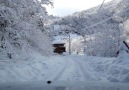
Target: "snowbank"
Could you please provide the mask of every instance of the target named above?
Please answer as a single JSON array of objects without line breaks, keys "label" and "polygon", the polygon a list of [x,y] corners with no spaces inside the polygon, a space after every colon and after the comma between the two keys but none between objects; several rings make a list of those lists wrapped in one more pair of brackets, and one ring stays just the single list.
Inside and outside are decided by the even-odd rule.
[{"label": "snowbank", "polygon": [[91,60],[90,65],[91,63],[94,69],[97,73],[98,76],[101,76],[101,79],[103,79],[110,82],[116,82],[129,83],[129,58],[118,58],[110,59],[110,58],[106,60],[107,59],[101,58],[97,58],[93,60]]}]

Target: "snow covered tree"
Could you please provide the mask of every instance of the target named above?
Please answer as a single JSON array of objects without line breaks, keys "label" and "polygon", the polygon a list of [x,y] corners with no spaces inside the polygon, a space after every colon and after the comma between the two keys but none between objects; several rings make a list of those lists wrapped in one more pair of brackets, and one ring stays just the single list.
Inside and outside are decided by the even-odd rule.
[{"label": "snow covered tree", "polygon": [[50,55],[48,54],[52,53],[52,47],[50,43],[50,40],[45,31],[43,31],[43,27],[44,21],[47,17],[46,9],[43,6],[42,8],[42,4],[49,4],[52,2],[49,0],[0,0],[0,56],[3,57],[9,58],[24,57],[26,58],[27,56],[31,55],[35,52],[38,52],[42,54],[43,55]]}]

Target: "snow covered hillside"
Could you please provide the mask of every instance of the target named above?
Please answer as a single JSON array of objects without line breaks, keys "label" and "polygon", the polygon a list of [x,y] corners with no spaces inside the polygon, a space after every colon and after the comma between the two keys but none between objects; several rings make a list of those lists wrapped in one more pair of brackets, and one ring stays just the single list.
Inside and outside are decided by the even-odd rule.
[{"label": "snow covered hillside", "polygon": [[[125,30],[125,27],[128,28],[126,23],[126,26],[125,23],[129,16],[128,11],[129,9],[128,0],[114,0],[112,1],[107,3],[103,5],[103,6],[99,11],[100,6],[97,6],[88,10],[80,11],[82,12],[77,12],[71,15],[63,17],[54,21],[52,25],[56,25],[60,26],[59,30],[58,31],[60,36],[61,32],[63,33],[66,32],[78,34],[78,35],[82,36],[82,39],[78,40],[72,44],[73,46],[77,45],[78,46],[78,42],[80,42],[79,44],[81,45],[82,43],[83,50],[86,55],[94,56],[98,56],[111,57],[117,56],[116,53],[119,49],[120,43],[122,40],[127,40],[124,38],[128,37],[128,29]],[[76,42],[77,44],[75,44]],[[78,49],[80,48],[76,48]]]}]

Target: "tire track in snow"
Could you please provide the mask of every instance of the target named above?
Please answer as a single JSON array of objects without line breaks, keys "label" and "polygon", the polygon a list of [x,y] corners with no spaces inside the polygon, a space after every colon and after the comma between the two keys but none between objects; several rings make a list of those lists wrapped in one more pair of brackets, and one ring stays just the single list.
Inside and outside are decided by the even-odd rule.
[{"label": "tire track in snow", "polygon": [[[59,70],[58,71],[58,72],[54,73],[56,74],[52,74],[51,77],[50,75],[48,79],[52,81],[54,81],[58,80],[58,79],[62,73],[63,73],[66,68],[68,64],[68,60],[64,60],[66,61],[64,65],[65,66],[61,66],[63,67]],[[59,68],[60,68],[60,67],[59,66]]]},{"label": "tire track in snow", "polygon": [[86,69],[89,68],[88,65],[87,68],[86,68],[86,65],[85,67],[83,63],[81,63],[81,59],[79,62],[78,59],[74,59],[74,62],[77,64],[81,71],[85,79],[86,80],[90,81],[95,80],[97,80],[97,78],[92,77],[90,73],[87,73],[91,71],[88,71],[88,69]]},{"label": "tire track in snow", "polygon": [[[76,72],[72,70],[76,70],[78,67],[78,71],[81,72],[84,79],[89,81],[98,80],[98,78],[94,76],[90,76],[93,74],[89,73],[92,71],[90,71],[91,67],[89,67],[88,63],[87,63],[83,64],[85,63],[81,61],[83,60],[79,60],[79,58],[75,57],[70,58],[72,57],[67,57],[66,59],[66,56],[64,60],[66,61],[63,63],[66,63],[61,65],[63,65],[61,69],[61,67],[57,68],[61,70],[57,70],[57,72],[56,73],[51,75],[48,79],[54,81],[61,80],[63,80],[61,79],[66,80],[70,77],[71,77],[71,75],[72,73],[70,72]],[[88,66],[85,65],[87,64]]]},{"label": "tire track in snow", "polygon": [[68,65],[68,60],[66,60],[66,62],[62,69],[54,79],[54,80],[58,80],[59,78],[63,73],[66,69],[66,68]]},{"label": "tire track in snow", "polygon": [[98,80],[96,78],[92,77],[90,73],[87,72],[91,72],[86,69],[90,67],[88,67],[86,68],[82,62],[81,64],[81,60],[79,61],[78,62],[79,58],[74,58],[76,57],[72,58],[68,57],[66,58],[65,56],[65,60],[66,62],[61,70],[55,75],[54,76],[53,80],[52,78],[53,81],[58,80],[62,80],[60,79],[66,80],[70,77],[71,79],[71,74],[73,74],[69,72],[76,72],[72,70],[76,70],[78,67],[79,72],[81,72],[83,76],[84,79],[89,81],[96,80]]},{"label": "tire track in snow", "polygon": [[58,80],[63,80],[61,79],[66,80],[72,77],[69,76],[71,76],[71,72],[75,69],[74,68],[72,65],[73,63],[71,59],[69,58],[65,58],[67,61],[67,65],[65,67],[64,71],[59,75]]}]

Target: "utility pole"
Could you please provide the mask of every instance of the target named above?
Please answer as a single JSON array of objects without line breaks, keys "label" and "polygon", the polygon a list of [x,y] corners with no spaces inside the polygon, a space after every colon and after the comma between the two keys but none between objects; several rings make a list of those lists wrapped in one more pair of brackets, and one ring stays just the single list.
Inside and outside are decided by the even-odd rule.
[{"label": "utility pole", "polygon": [[69,42],[69,55],[71,55],[71,45],[70,34],[68,32]]},{"label": "utility pole", "polygon": [[71,38],[68,30],[66,30],[66,32],[68,36],[69,49],[69,55],[71,55]]}]

